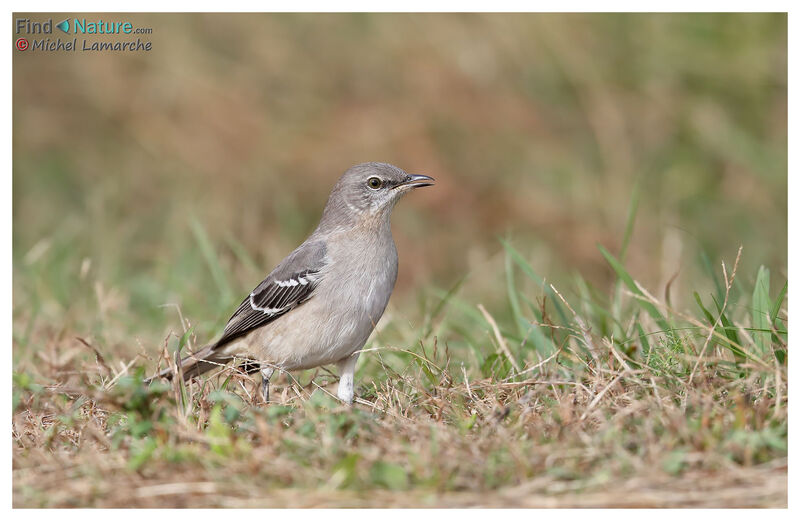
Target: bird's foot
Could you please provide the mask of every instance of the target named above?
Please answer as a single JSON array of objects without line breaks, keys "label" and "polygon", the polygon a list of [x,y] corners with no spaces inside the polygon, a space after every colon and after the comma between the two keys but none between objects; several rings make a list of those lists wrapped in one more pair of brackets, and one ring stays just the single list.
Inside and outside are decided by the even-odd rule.
[{"label": "bird's foot", "polygon": [[354,397],[354,375],[355,367],[358,357],[358,353],[354,353],[354,354],[342,360],[338,363],[340,371],[340,377],[337,395],[345,404],[352,405]]},{"label": "bird's foot", "polygon": [[344,374],[340,379],[338,390],[337,394],[338,398],[348,405],[352,405],[354,397],[354,385],[353,378],[352,374]]},{"label": "bird's foot", "polygon": [[265,404],[269,402],[269,380],[265,379],[262,380],[261,389],[261,393],[263,400]]},{"label": "bird's foot", "polygon": [[274,373],[274,369],[270,367],[263,367],[259,370],[262,376],[261,392],[264,403],[265,404],[269,403],[269,387],[270,379],[273,373]]}]

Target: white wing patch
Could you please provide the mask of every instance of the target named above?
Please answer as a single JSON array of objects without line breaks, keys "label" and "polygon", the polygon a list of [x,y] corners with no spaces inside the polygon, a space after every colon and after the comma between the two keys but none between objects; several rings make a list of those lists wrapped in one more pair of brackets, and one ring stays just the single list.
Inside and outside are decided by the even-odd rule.
[{"label": "white wing patch", "polygon": [[[292,278],[284,281],[276,280],[274,282],[277,286],[283,288],[308,285],[318,280],[318,277],[312,273],[308,273],[303,276],[299,276],[296,278]],[[291,308],[295,304],[294,302],[281,307],[260,307],[255,302],[255,291],[250,294],[250,305],[253,310],[259,311],[265,314],[272,315],[283,312]]]},{"label": "white wing patch", "polygon": [[317,277],[316,277],[310,273],[305,276],[306,277],[301,276],[296,279],[292,278],[284,281],[280,281],[276,280],[275,283],[280,287],[293,287],[299,285],[304,286],[317,280]]},{"label": "white wing patch", "polygon": [[260,311],[265,314],[272,315],[276,314],[285,310],[291,306],[278,307],[274,308],[265,307],[261,307],[257,306],[254,300],[255,293],[250,293],[250,305],[253,310]]}]

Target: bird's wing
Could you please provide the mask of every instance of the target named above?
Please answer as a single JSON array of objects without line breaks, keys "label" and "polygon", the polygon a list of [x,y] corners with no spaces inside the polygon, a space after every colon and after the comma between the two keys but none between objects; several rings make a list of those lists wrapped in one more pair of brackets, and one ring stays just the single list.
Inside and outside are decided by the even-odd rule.
[{"label": "bird's wing", "polygon": [[283,315],[312,298],[315,289],[323,276],[322,271],[326,263],[326,248],[324,242],[312,242],[301,245],[277,266],[242,302],[227,324],[222,336],[216,343],[215,347],[223,345],[234,339],[268,323]]}]

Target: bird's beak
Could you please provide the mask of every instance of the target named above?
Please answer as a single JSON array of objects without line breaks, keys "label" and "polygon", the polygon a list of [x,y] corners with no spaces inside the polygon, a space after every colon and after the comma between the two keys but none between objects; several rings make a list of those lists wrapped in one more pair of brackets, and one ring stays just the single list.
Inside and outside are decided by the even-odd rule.
[{"label": "bird's beak", "polygon": [[400,184],[395,185],[394,189],[401,188],[405,190],[433,185],[435,180],[431,177],[423,175],[419,175],[409,174]]}]

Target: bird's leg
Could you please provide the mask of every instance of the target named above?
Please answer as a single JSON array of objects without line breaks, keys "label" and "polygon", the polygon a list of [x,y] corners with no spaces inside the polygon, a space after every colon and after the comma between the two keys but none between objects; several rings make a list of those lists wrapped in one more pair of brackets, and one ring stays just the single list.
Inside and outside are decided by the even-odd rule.
[{"label": "bird's leg", "polygon": [[262,364],[260,371],[262,378],[262,382],[261,389],[263,398],[265,403],[269,403],[269,385],[270,379],[274,372],[274,368],[270,366],[264,365]]},{"label": "bird's leg", "polygon": [[354,372],[359,353],[354,353],[354,354],[339,361],[338,366],[340,373],[340,378],[337,395],[344,402],[349,405],[352,405],[354,394]]}]

